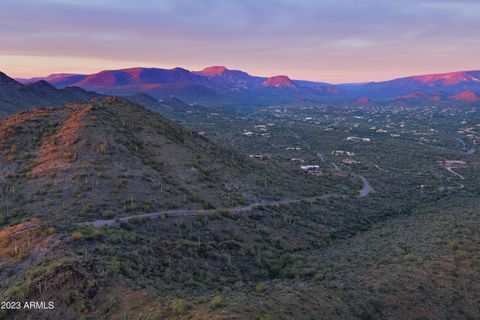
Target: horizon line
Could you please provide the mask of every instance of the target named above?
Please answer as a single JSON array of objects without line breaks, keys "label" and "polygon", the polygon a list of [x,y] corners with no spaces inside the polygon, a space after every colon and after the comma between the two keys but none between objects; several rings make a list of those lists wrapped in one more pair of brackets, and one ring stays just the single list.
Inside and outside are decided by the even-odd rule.
[{"label": "horizon line", "polygon": [[295,81],[304,81],[324,83],[335,85],[362,84],[366,83],[383,82],[411,77],[430,76],[445,74],[450,74],[480,71],[480,68],[472,68],[460,70],[446,71],[436,71],[428,73],[422,73],[408,74],[397,76],[391,76],[391,77],[379,80],[349,81],[340,81],[342,82],[333,81],[315,80],[303,78],[296,78],[284,73],[282,74],[274,74],[267,76],[253,74],[239,68],[231,68],[224,65],[211,65],[195,71],[196,68],[190,68],[179,66],[171,67],[149,66],[136,66],[102,69],[92,73],[78,72],[63,72],[61,71],[48,73],[47,75],[37,75],[28,77],[22,76],[17,76],[11,73],[4,72],[2,67],[0,71],[6,74],[13,79],[27,80],[37,78],[44,78],[53,75],[58,75],[62,74],[69,75],[83,75],[88,76],[97,74],[104,71],[114,71],[136,69],[152,69],[173,70],[178,68],[186,70],[190,72],[199,72],[206,68],[215,67],[225,67],[227,70],[244,72],[251,76],[257,77],[268,78],[281,75],[285,75]]}]

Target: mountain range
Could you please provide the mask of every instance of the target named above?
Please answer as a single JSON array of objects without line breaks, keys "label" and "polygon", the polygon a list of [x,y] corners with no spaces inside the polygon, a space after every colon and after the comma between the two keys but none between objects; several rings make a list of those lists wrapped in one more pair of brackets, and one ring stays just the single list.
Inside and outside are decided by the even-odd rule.
[{"label": "mountain range", "polygon": [[358,97],[364,97],[379,101],[395,103],[437,103],[442,102],[446,103],[459,102],[473,102],[479,100],[478,93],[480,90],[480,71],[462,71],[458,72],[444,73],[399,78],[387,81],[348,85],[341,85],[350,95]]},{"label": "mountain range", "polygon": [[189,103],[237,104],[253,104],[260,105],[289,102],[301,97],[320,98],[337,96],[342,91],[337,86],[325,83],[296,80],[291,80],[288,76],[258,77],[239,70],[231,70],[221,66],[212,66],[199,71],[191,71],[181,68],[166,69],[152,68],[131,68],[127,69],[102,71],[91,75],[73,74],[53,74],[46,77],[39,77],[28,79],[16,79],[20,82],[27,84],[41,80],[47,81],[53,86],[60,89],[69,86],[74,86],[104,94],[112,95],[131,96],[141,92],[161,100],[175,96]]},{"label": "mountain range", "polygon": [[327,103],[336,105],[359,104],[408,105],[443,104],[468,104],[480,101],[480,71],[465,71],[399,78],[387,81],[347,84],[335,84],[291,79],[285,75],[266,77],[254,76],[239,70],[231,70],[222,66],[212,66],[199,71],[190,71],[179,67],[171,69],[149,68],[132,68],[117,70],[106,70],[93,74],[54,74],[44,77],[16,80],[27,87],[44,80],[41,86],[46,87],[46,82],[58,89],[72,91],[72,87],[77,87],[102,94],[126,96],[134,96],[139,93],[144,93],[158,100],[168,99],[173,96],[177,97],[189,103],[196,103],[237,106],[242,105],[257,106],[295,102],[300,99],[307,99],[321,103]]}]

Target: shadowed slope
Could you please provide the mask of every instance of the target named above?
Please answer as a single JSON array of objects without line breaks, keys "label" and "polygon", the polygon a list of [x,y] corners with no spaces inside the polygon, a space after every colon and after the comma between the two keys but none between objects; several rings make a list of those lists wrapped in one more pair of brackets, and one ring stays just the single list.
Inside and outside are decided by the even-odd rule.
[{"label": "shadowed slope", "polygon": [[46,81],[42,80],[24,85],[20,83],[0,72],[0,117],[34,107],[38,107],[53,106],[58,107],[71,102],[80,102],[101,96],[95,93],[86,91],[80,88],[73,87],[69,87],[59,90],[54,87]]}]

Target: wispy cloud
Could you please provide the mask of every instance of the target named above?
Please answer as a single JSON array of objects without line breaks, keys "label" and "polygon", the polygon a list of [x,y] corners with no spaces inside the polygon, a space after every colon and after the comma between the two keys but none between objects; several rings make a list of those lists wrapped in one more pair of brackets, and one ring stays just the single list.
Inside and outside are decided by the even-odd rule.
[{"label": "wispy cloud", "polygon": [[[262,1],[244,0],[165,0],[161,1],[109,0],[100,1],[86,0],[1,0],[0,5],[0,55],[42,57],[61,57],[78,63],[80,71],[84,70],[85,61],[109,61],[116,65],[136,61],[146,65],[200,67],[212,64],[223,64],[261,74],[288,73],[295,77],[331,81],[356,81],[387,78],[399,75],[479,67],[477,58],[480,51],[478,40],[480,3],[476,1],[390,0],[310,0],[266,0]],[[40,67],[31,59],[31,74],[45,70],[45,66]],[[0,69],[16,73],[20,72],[0,60]],[[59,70],[60,66],[51,65],[50,71]],[[104,69],[100,63],[97,69]]]}]

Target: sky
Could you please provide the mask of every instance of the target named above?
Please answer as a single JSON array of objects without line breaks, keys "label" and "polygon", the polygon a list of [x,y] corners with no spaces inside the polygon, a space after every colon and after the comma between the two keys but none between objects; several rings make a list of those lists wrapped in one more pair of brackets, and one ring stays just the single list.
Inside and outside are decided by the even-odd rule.
[{"label": "sky", "polygon": [[212,65],[223,65],[231,69],[240,69],[254,75],[268,76],[285,74],[295,79],[322,81],[334,83],[377,81],[403,76],[452,71],[480,69],[480,1],[474,0],[56,0],[0,0],[0,70],[14,77],[43,76],[52,73],[93,73],[106,69],[115,69],[139,66],[169,68],[179,66],[191,70],[199,70]]}]

